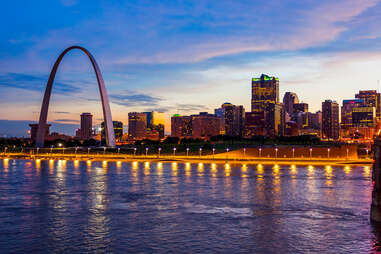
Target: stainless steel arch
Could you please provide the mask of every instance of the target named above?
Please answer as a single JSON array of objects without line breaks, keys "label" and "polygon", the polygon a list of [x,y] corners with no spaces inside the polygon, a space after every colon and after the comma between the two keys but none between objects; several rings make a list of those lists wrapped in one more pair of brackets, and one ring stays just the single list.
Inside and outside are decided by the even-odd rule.
[{"label": "stainless steel arch", "polygon": [[63,51],[59,56],[56,61],[51,71],[47,84],[42,104],[37,134],[36,145],[38,147],[44,147],[45,132],[47,120],[48,109],[51,95],[52,87],[57,70],[60,63],[65,54],[70,51],[74,49],[78,49],[84,52],[89,58],[91,62],[96,75],[101,97],[105,125],[106,142],[108,147],[115,147],[115,136],[114,132],[111,112],[109,104],[108,96],[106,90],[103,78],[99,67],[94,58],[89,51],[82,47],[78,46],[71,46]]}]

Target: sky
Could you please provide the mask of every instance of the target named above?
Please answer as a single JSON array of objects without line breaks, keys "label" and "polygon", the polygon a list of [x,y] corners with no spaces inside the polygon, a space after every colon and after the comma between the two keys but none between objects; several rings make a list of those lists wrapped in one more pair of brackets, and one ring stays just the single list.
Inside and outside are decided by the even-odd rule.
[{"label": "sky", "polygon": [[[305,0],[301,1],[279,0],[248,1],[228,0],[199,0],[195,1],[177,0],[147,0],[125,1],[71,0],[29,1],[16,0],[3,2],[0,11],[0,73],[0,136],[26,136],[27,124],[38,120],[44,91],[51,67],[62,50],[73,45],[83,46],[91,52],[100,66],[110,99],[113,119],[128,124],[128,112],[158,110],[166,113],[166,132],[170,131],[170,116],[175,113],[187,115],[205,111],[212,112],[225,102],[242,105],[250,112],[251,77],[258,77],[263,73],[279,77],[281,100],[286,91],[296,92],[301,101],[308,103],[312,112],[319,110],[324,99],[333,99],[341,104],[343,99],[351,99],[360,90],[372,89],[381,90],[381,6],[380,0]],[[55,81],[47,120],[53,124],[53,129],[73,135],[82,112],[93,112],[95,124],[99,124],[103,117],[99,93],[94,72],[88,59],[82,52],[75,50],[67,54],[60,65]]]}]

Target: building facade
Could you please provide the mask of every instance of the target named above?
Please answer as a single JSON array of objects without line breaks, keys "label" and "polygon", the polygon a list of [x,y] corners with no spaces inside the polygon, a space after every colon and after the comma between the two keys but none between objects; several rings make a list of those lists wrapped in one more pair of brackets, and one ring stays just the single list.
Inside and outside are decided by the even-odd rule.
[{"label": "building facade", "polygon": [[294,109],[294,104],[300,103],[297,95],[295,94],[297,93],[290,92],[286,92],[283,98],[283,102],[285,110],[285,112],[289,114],[290,116],[293,113]]},{"label": "building facade", "polygon": [[77,138],[78,138],[82,140],[86,140],[90,139],[93,135],[93,124],[92,126],[93,115],[90,113],[82,113],[80,117],[80,130],[79,128],[77,135],[76,133]]},{"label": "building facade", "polygon": [[192,136],[192,117],[190,116],[182,116],[178,114],[176,114],[171,117],[171,136],[181,138],[191,138]]},{"label": "building facade", "polygon": [[140,140],[144,139],[146,137],[147,123],[147,113],[131,112],[129,113],[128,114],[128,133],[129,139]]},{"label": "building facade", "polygon": [[322,104],[322,137],[323,139],[332,140],[338,140],[340,136],[339,114],[339,106],[337,102],[330,100],[325,100]]},{"label": "building facade", "polygon": [[244,132],[244,123],[245,111],[242,105],[238,106],[237,106],[230,103],[223,103],[220,109],[215,109],[215,115],[222,118],[225,124],[225,135],[238,137],[238,136],[242,137]]}]

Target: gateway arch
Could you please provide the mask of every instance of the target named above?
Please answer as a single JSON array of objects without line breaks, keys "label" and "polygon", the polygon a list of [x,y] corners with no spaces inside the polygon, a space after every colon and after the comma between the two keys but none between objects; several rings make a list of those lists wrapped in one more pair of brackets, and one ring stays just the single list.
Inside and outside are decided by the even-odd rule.
[{"label": "gateway arch", "polygon": [[47,121],[47,117],[52,88],[56,73],[59,65],[65,55],[70,51],[74,49],[78,49],[85,53],[88,57],[91,62],[96,75],[101,97],[105,127],[106,144],[110,147],[115,147],[115,136],[113,128],[113,124],[112,119],[108,96],[106,90],[103,78],[99,67],[94,58],[89,51],[82,47],[78,46],[71,46],[63,51],[59,56],[56,61],[51,71],[47,84],[45,92],[41,109],[37,134],[36,141],[36,147],[43,147],[44,145],[45,133]]}]

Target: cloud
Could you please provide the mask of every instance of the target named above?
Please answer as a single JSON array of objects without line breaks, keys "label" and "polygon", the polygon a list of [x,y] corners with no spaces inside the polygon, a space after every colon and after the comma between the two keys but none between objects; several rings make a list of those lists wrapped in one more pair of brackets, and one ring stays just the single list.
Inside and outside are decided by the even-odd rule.
[{"label": "cloud", "polygon": [[52,122],[61,123],[79,123],[80,121],[76,119],[56,119]]},{"label": "cloud", "polygon": [[198,104],[177,104],[176,107],[177,110],[183,112],[191,112],[203,110],[207,110],[208,108],[207,106]]},{"label": "cloud", "polygon": [[109,95],[111,102],[119,105],[126,106],[142,106],[140,107],[149,106],[157,106],[159,102],[163,101],[163,99],[158,97],[151,96],[151,95],[135,93],[130,91],[126,91],[119,94],[111,94]]},{"label": "cloud", "polygon": [[[46,76],[41,76],[25,74],[17,73],[4,73],[0,75],[0,86],[4,87],[24,89],[26,90],[35,91],[41,92],[45,90],[46,84],[48,77]],[[53,91],[54,90],[61,94],[70,94],[77,93],[81,90],[79,88],[70,84],[66,82],[65,83],[59,82],[55,82],[53,86]]]},{"label": "cloud", "polygon": [[70,112],[60,111],[56,111],[53,113],[58,114],[70,114]]}]

